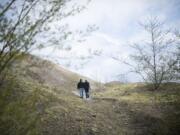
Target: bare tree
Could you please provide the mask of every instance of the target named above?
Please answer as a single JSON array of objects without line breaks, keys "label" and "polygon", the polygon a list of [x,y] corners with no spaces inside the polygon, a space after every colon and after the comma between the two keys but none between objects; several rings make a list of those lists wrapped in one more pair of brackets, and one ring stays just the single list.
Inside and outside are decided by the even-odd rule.
[{"label": "bare tree", "polygon": [[175,46],[175,40],[174,36],[171,32],[170,30],[165,30],[164,27],[164,23],[162,23],[156,18],[158,17],[151,17],[145,22],[140,24],[148,34],[148,39],[143,41],[140,43],[136,43],[131,46],[132,47],[134,51],[132,55],[130,55],[131,63],[127,62],[124,63],[128,64],[131,67],[132,71],[139,74],[143,79],[145,82],[150,83],[153,85],[153,90],[157,90],[163,82],[166,82],[172,80],[174,76],[174,72],[172,72],[172,69],[177,62],[177,59],[175,59],[175,52],[174,54]]},{"label": "bare tree", "polygon": [[[46,47],[47,45],[37,43],[38,38],[36,37],[41,36],[47,32],[50,28],[48,24],[54,20],[60,21],[67,17],[75,14],[80,12],[85,6],[73,5],[71,4],[72,0],[7,0],[0,3],[0,78],[3,73],[11,64],[17,57],[22,55],[34,49]],[[61,45],[59,42],[66,40],[68,36],[72,33],[66,30],[66,24],[58,29],[58,35],[59,35],[57,39],[48,39],[53,42],[52,45]],[[69,8],[68,3],[70,6]]]},{"label": "bare tree", "polygon": [[180,81],[180,46],[178,46],[177,49],[177,59],[176,57],[177,61],[177,62],[174,68],[176,76],[176,80],[179,81]]},{"label": "bare tree", "polygon": [[176,30],[175,29],[175,34],[178,40],[177,43],[177,48],[175,60],[176,58],[177,62],[174,66],[173,71],[174,71],[176,76],[175,76],[177,81],[180,81],[180,32]]}]

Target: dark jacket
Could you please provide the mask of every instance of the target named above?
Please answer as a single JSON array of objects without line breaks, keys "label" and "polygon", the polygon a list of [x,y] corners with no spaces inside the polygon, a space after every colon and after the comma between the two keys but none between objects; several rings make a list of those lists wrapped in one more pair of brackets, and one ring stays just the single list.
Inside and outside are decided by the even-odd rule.
[{"label": "dark jacket", "polygon": [[77,89],[84,88],[84,86],[83,82],[79,82],[77,85]]},{"label": "dark jacket", "polygon": [[84,88],[86,92],[89,92],[90,85],[89,82],[84,82]]}]

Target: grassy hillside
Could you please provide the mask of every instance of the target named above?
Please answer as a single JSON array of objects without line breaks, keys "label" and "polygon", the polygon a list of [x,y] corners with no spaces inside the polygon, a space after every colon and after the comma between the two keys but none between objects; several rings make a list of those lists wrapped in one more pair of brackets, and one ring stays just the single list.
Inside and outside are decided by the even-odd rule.
[{"label": "grassy hillside", "polygon": [[[26,57],[15,62],[11,71],[3,85],[0,88],[0,133],[3,135],[136,135],[178,135],[180,127],[180,84],[167,84],[157,92],[152,91],[142,84],[122,84],[114,83],[105,85],[105,90],[92,91],[92,100],[82,100],[71,92],[75,90],[77,81],[83,77],[68,71],[48,61],[40,59],[36,57],[27,55]],[[94,87],[95,82],[90,80]]]},{"label": "grassy hillside", "polygon": [[[20,79],[24,79],[29,82],[29,81],[34,82],[38,82],[38,83],[54,87],[58,87],[66,89],[67,86],[67,91],[74,90],[75,87],[76,89],[76,84],[79,80],[81,78],[85,79],[85,77],[79,75],[75,73],[69,71],[49,61],[40,59],[40,58],[31,55],[27,55],[21,59],[20,59],[14,63],[13,67],[15,72],[22,78]],[[87,79],[91,81],[89,78],[86,78]]]},{"label": "grassy hillside", "polygon": [[178,135],[180,132],[180,84],[172,83],[168,83],[170,84],[165,84],[157,91],[153,91],[143,84],[118,84],[114,85],[108,84],[106,88],[108,89],[105,92],[95,93],[95,97],[99,99],[105,100],[109,100],[113,102],[114,110],[118,112],[118,115],[122,113],[123,117],[121,120],[125,119],[126,122],[127,120],[127,126],[124,122],[123,126],[131,128],[126,131],[129,134],[135,134],[162,135]]}]

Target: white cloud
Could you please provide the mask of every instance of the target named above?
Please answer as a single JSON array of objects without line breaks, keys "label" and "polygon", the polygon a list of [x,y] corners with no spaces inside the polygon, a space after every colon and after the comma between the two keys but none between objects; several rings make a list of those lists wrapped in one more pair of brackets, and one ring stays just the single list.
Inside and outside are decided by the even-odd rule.
[{"label": "white cloud", "polygon": [[[146,38],[146,34],[140,30],[140,28],[138,25],[138,21],[143,19],[149,15],[155,15],[159,16],[163,20],[167,20],[168,25],[170,22],[174,26],[180,24],[178,16],[175,9],[177,5],[178,7],[176,0],[138,0],[93,0],[88,6],[86,10],[79,14],[73,17],[69,17],[61,23],[68,23],[70,28],[73,30],[85,29],[88,24],[96,24],[100,29],[90,35],[85,42],[79,43],[73,41],[69,43],[73,46],[71,51],[58,50],[53,51],[49,48],[35,53],[41,55],[48,54],[50,59],[56,62],[61,64],[71,70],[82,74],[97,80],[106,81],[111,81],[118,78],[114,77],[119,74],[127,73],[128,67],[110,58],[111,55],[118,55],[123,58],[126,58],[131,51],[132,50],[128,47],[128,43],[133,42],[139,41]],[[131,74],[127,76],[130,81],[139,81],[139,78],[136,76]],[[96,50],[103,52],[101,56],[93,56],[91,53]],[[76,2],[82,4],[85,0],[80,0]],[[173,23],[169,21],[173,19]],[[173,15],[176,18],[172,18]],[[176,5],[173,4],[176,3]],[[58,25],[58,23],[55,24]]]}]

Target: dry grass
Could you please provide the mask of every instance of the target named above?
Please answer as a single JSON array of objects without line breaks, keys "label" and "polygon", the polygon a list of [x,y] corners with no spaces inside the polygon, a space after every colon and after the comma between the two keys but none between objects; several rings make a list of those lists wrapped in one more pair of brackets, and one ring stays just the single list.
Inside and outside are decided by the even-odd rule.
[{"label": "dry grass", "polygon": [[4,85],[0,90],[0,133],[4,135],[14,134],[17,135],[37,135],[41,134],[46,135],[136,135],[179,135],[180,119],[180,84],[165,84],[158,92],[148,90],[146,86],[142,84],[117,84],[103,86],[104,90],[94,91],[92,93],[93,99],[89,101],[83,100],[76,96],[72,92],[76,86],[76,82],[81,76],[60,68],[50,62],[41,60],[37,58],[27,56],[24,61],[20,61],[21,64],[15,64],[13,70],[13,74],[9,75],[8,79]]}]

